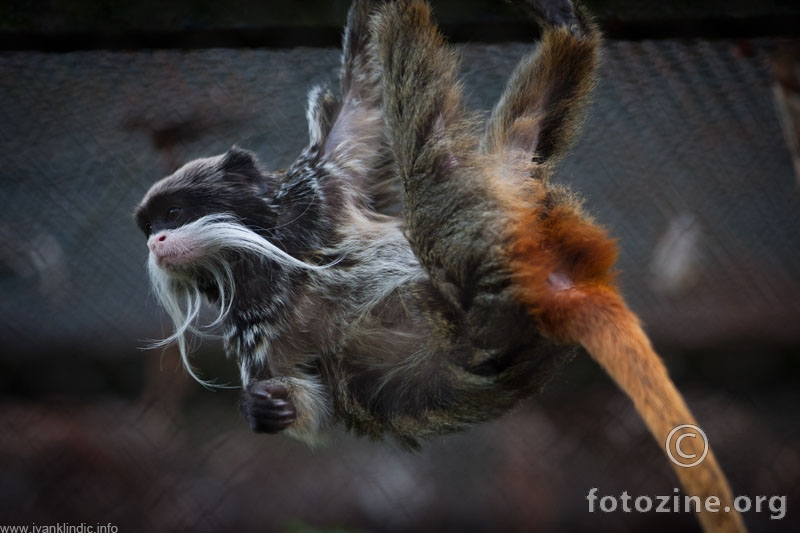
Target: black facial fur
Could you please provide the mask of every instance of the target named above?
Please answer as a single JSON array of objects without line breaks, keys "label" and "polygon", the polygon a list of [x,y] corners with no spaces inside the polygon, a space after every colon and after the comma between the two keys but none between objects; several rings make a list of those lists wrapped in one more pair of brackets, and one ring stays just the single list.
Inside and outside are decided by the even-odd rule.
[{"label": "black facial fur", "polygon": [[[235,147],[215,160],[204,160],[186,165],[171,176],[171,181],[164,180],[164,187],[154,189],[136,209],[134,216],[138,226],[146,235],[166,229],[173,229],[207,215],[226,214],[233,216],[256,231],[273,226],[275,217],[271,196],[276,185],[273,178],[262,173],[253,154]],[[179,212],[174,214],[176,208]]]}]

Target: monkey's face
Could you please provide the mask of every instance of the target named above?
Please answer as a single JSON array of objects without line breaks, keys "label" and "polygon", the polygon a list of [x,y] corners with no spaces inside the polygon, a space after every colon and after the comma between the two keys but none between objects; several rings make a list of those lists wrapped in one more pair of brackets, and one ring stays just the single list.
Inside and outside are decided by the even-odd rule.
[{"label": "monkey's face", "polygon": [[260,172],[253,156],[248,152],[234,148],[221,156],[193,161],[152,186],[133,214],[137,224],[146,237],[149,250],[148,271],[154,293],[175,324],[175,332],[159,345],[177,341],[187,369],[197,379],[188,362],[185,333],[198,318],[203,300],[216,304],[219,309],[218,317],[207,326],[214,326],[224,321],[234,305],[234,296],[241,287],[243,272],[253,272],[254,267],[267,268],[275,264],[301,263],[277,247],[264,236],[274,225],[275,217],[272,202],[272,177]]},{"label": "monkey's face", "polygon": [[223,320],[233,304],[233,296],[254,279],[269,280],[264,270],[277,269],[301,269],[312,270],[318,267],[300,261],[272,242],[274,237],[278,210],[273,199],[275,178],[260,171],[254,157],[248,152],[234,148],[221,156],[195,160],[152,186],[134,213],[135,220],[146,237],[149,250],[148,271],[156,296],[173,318],[179,332],[186,329],[199,310],[202,296],[220,307],[219,321]]},{"label": "monkey's face", "polygon": [[153,185],[137,208],[134,215],[137,224],[147,238],[151,264],[169,274],[184,274],[199,270],[218,254],[224,245],[216,231],[223,229],[219,224],[239,224],[243,226],[268,227],[270,223],[269,196],[269,184],[250,153],[235,148],[224,155],[190,162],[170,176]]},{"label": "monkey's face", "polygon": [[164,196],[156,196],[152,201],[143,205],[136,215],[137,223],[148,238],[147,245],[153,260],[158,267],[170,271],[177,271],[184,267],[189,267],[202,256],[202,242],[198,238],[197,232],[190,231],[191,226],[187,226],[187,222],[198,220],[196,215],[197,207],[190,197],[179,198]]}]

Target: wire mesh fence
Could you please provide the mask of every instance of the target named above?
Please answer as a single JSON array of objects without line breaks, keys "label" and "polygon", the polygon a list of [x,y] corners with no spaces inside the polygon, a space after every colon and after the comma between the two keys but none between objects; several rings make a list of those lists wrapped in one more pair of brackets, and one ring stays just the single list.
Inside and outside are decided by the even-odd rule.
[{"label": "wire mesh fence", "polygon": [[[695,527],[690,513],[589,513],[586,496],[593,486],[602,494],[671,495],[676,483],[660,443],[654,443],[627,400],[587,361],[579,357],[538,400],[527,402],[507,417],[432,443],[416,454],[333,432],[329,445],[313,452],[283,437],[253,436],[237,414],[235,392],[209,392],[186,380],[173,351],[140,353],[139,348],[165,333],[145,276],[146,247],[129,214],[151,183],[191,158],[221,153],[234,144],[256,151],[265,167],[285,167],[305,144],[304,93],[316,83],[335,84],[339,56],[334,49],[38,53],[7,53],[0,56],[0,128],[4,147],[0,172],[0,388],[0,524],[115,523],[121,531],[322,530],[353,531],[651,529]],[[783,495],[795,503],[800,493],[800,432],[797,428],[800,295],[800,197],[772,99],[770,58],[777,41],[609,42],[606,48],[601,82],[581,139],[558,175],[587,196],[589,210],[621,240],[622,291],[641,315],[709,437],[737,495]],[[471,106],[488,110],[526,44],[461,46]],[[768,510],[744,516],[752,530],[796,530],[799,518],[790,506],[782,521]],[[206,374],[236,376],[213,342],[198,353],[198,364]]]}]

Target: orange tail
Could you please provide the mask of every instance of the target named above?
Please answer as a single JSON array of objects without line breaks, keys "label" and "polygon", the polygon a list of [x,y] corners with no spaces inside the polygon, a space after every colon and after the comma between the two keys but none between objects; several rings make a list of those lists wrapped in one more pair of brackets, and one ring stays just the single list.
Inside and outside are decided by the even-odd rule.
[{"label": "orange tail", "polygon": [[[601,229],[587,222],[575,210],[563,205],[543,215],[528,208],[517,218],[511,241],[510,262],[520,297],[537,319],[545,333],[561,342],[582,345],[630,398],[660,446],[664,446],[673,429],[685,424],[698,425],[672,381],[636,317],[614,287],[611,271],[616,255],[615,245]],[[683,438],[675,432],[671,451],[674,457],[678,453],[699,458],[708,450],[704,459],[692,468],[673,465],[684,491],[683,496],[698,496],[700,500],[700,522],[706,531],[746,531],[741,517],[734,507],[731,489],[713,454],[701,438]],[[719,505],[714,507],[710,497],[717,497]],[[707,500],[717,512],[706,510]],[[684,497],[679,504],[684,509]]]},{"label": "orange tail", "polygon": [[[572,329],[576,339],[611,376],[632,401],[653,435],[662,447],[669,446],[670,454],[685,465],[700,460],[695,466],[679,466],[672,461],[673,467],[683,487],[684,495],[699,496],[701,513],[698,517],[705,531],[746,531],[741,517],[734,507],[731,489],[712,451],[707,446],[707,441],[699,436],[681,439],[682,432],[672,432],[681,425],[698,426],[658,355],[654,351],[636,316],[629,310],[620,296],[611,290],[597,290],[594,294],[576,295],[565,295],[574,309],[574,317],[567,329]],[[709,512],[705,506],[710,497],[718,497],[718,506],[712,508],[718,512]],[[681,496],[681,508],[685,505]]]}]

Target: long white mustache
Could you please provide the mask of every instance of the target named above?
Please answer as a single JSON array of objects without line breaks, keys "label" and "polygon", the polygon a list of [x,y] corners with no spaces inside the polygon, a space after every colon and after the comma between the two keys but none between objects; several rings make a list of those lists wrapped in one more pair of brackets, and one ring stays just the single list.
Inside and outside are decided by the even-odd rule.
[{"label": "long white mustache", "polygon": [[[224,215],[208,215],[169,232],[169,238],[177,241],[192,252],[194,258],[185,266],[169,269],[159,266],[154,254],[150,252],[147,268],[154,294],[169,315],[174,325],[174,332],[164,340],[154,342],[151,347],[163,347],[173,342],[177,343],[184,366],[191,377],[206,387],[221,387],[203,379],[196,373],[189,360],[192,349],[186,336],[190,332],[200,337],[211,337],[209,330],[223,323],[230,312],[235,294],[234,276],[225,254],[231,252],[245,252],[251,257],[272,261],[285,268],[295,270],[321,271],[334,265],[337,261],[322,266],[310,264],[300,260],[283,251],[268,240],[242,224],[233,217]],[[202,326],[196,325],[204,298],[197,282],[197,273],[202,273],[214,286],[219,296],[219,312],[211,322]]]}]

